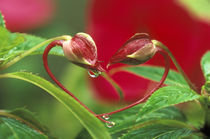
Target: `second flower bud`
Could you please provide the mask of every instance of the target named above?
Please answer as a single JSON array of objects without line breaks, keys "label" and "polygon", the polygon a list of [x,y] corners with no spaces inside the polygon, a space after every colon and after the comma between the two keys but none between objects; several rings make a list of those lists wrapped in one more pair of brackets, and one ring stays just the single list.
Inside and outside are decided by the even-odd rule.
[{"label": "second flower bud", "polygon": [[123,63],[131,65],[136,65],[144,63],[153,57],[157,50],[156,46],[154,45],[150,39],[149,35],[144,33],[137,33],[132,37],[111,57],[109,64],[110,65],[117,63]]}]

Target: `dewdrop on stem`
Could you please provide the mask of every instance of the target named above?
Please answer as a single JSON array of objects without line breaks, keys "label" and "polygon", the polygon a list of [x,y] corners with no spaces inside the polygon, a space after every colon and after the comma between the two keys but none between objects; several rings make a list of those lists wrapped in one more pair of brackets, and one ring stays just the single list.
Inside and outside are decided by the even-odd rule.
[{"label": "dewdrop on stem", "polygon": [[101,116],[106,120],[109,120],[110,119],[110,115],[104,114],[106,115]]},{"label": "dewdrop on stem", "polygon": [[101,76],[101,71],[89,70],[88,73],[89,76],[93,78],[97,78],[100,74]]},{"label": "dewdrop on stem", "polygon": [[109,128],[113,128],[111,127],[115,126],[115,122],[108,122],[110,123],[106,123],[106,126]]}]

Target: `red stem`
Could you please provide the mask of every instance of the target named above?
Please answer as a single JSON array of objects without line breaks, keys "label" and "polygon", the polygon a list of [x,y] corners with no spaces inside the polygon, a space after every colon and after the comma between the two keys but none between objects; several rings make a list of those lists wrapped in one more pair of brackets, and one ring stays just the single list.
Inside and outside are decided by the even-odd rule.
[{"label": "red stem", "polygon": [[[47,59],[49,52],[52,48],[56,46],[61,46],[62,48],[63,44],[63,40],[58,40],[51,42],[45,49],[45,50],[43,54],[43,60],[44,66],[48,74],[57,85],[72,97],[85,108],[90,112],[96,116],[96,114],[91,110],[76,97],[68,90],[58,81],[49,68],[48,63],[48,59]],[[111,122],[105,120],[100,117],[96,117],[100,120],[106,123],[111,124]]]},{"label": "red stem", "polygon": [[146,99],[155,91],[160,88],[163,83],[165,80],[168,74],[170,66],[170,62],[169,57],[167,53],[161,49],[158,50],[159,53],[164,57],[165,61],[165,71],[162,77],[162,78],[157,86],[147,94],[146,95],[146,96],[138,101],[132,104],[125,107],[109,113],[99,114],[98,115],[96,114],[91,110],[76,97],[68,90],[58,81],[50,70],[48,64],[48,59],[47,59],[49,52],[53,47],[58,46],[63,46],[63,40],[58,40],[51,42],[45,49],[45,50],[43,54],[43,60],[44,66],[48,74],[52,79],[58,86],[72,97],[85,108],[90,112],[95,115],[98,119],[106,123],[111,124],[111,122],[107,121],[100,117],[106,115],[110,115],[127,109],[137,105],[138,104],[142,102]]},{"label": "red stem", "polygon": [[44,66],[48,74],[57,85],[72,97],[83,106],[90,112],[94,114],[94,115],[96,114],[92,111],[85,105],[76,97],[69,91],[58,81],[50,70],[48,65],[48,61],[47,59],[49,52],[52,48],[56,46],[61,46],[61,48],[63,44],[63,40],[58,40],[51,42],[46,48],[43,54],[43,60]]},{"label": "red stem", "polygon": [[165,61],[165,70],[163,75],[158,85],[154,88],[141,99],[127,106],[112,112],[101,114],[95,115],[98,117],[100,117],[106,115],[111,115],[122,111],[130,108],[137,105],[138,104],[142,102],[148,98],[151,94],[161,87],[165,80],[168,74],[170,67],[170,60],[168,55],[167,52],[163,51],[165,50],[159,49],[158,49],[157,53],[158,52],[164,57]]}]

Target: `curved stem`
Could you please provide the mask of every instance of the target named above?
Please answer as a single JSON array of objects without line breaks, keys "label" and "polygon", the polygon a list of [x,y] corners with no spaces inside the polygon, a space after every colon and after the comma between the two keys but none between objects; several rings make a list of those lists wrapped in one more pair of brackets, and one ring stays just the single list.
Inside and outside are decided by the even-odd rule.
[{"label": "curved stem", "polygon": [[158,52],[164,57],[165,61],[165,70],[163,75],[160,81],[156,87],[154,88],[141,99],[127,106],[112,112],[101,114],[95,115],[98,117],[100,117],[106,115],[111,115],[118,112],[122,111],[137,105],[138,104],[142,102],[148,98],[151,94],[161,87],[165,80],[168,74],[170,67],[170,60],[168,55],[167,52],[166,52],[161,49],[160,49],[156,52]]},{"label": "curved stem", "polygon": [[58,81],[50,70],[48,66],[48,64],[47,57],[49,52],[52,48],[56,46],[61,46],[61,48],[63,44],[63,40],[57,40],[52,42],[46,47],[46,48],[43,54],[43,60],[44,66],[48,74],[57,85],[72,97],[83,106],[90,112],[94,114],[94,115],[96,114],[92,111],[77,98],[69,91]]},{"label": "curved stem", "polygon": [[167,47],[163,44],[160,42],[156,40],[152,40],[153,43],[158,47],[166,51],[172,60],[174,64],[179,72],[184,78],[190,87],[192,89],[197,92],[198,92],[197,89],[187,76],[177,61],[171,52],[168,48],[169,47]]},{"label": "curved stem", "polygon": [[56,40],[52,42],[45,48],[45,50],[43,54],[43,60],[44,66],[48,74],[52,79],[58,86],[72,97],[86,109],[91,113],[95,115],[98,119],[106,123],[111,124],[111,122],[107,121],[100,117],[97,117],[95,113],[91,110],[84,104],[75,96],[60,83],[55,77],[49,68],[48,63],[48,59],[47,59],[49,52],[52,48],[56,46],[61,46],[62,48],[63,44],[63,40]]}]

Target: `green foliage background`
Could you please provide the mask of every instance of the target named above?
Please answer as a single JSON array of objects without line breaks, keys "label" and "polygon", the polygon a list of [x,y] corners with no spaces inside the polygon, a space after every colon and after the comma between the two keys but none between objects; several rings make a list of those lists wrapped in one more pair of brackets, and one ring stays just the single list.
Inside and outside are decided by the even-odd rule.
[{"label": "green foliage background", "polygon": [[[209,122],[209,98],[204,94],[200,95],[191,90],[184,80],[182,76],[173,70],[170,71],[165,83],[170,86],[164,87],[154,92],[144,105],[139,105],[110,117],[117,124],[112,128],[105,128],[103,124],[96,118],[77,103],[64,92],[49,82],[51,80],[46,73],[43,67],[42,59],[42,55],[33,55],[35,56],[26,57],[5,70],[1,71],[0,78],[14,78],[13,80],[9,79],[0,80],[0,109],[10,109],[23,108],[23,109],[12,111],[4,111],[0,110],[0,130],[3,131],[8,127],[13,127],[17,134],[13,134],[8,129],[0,135],[3,137],[12,134],[14,138],[16,136],[32,138],[46,138],[52,135],[61,138],[90,138],[89,134],[94,138],[100,137],[103,138],[110,138],[110,133],[114,139],[120,136],[122,138],[167,138],[190,137],[203,138],[202,133],[197,132],[202,128],[204,124]],[[66,34],[73,35],[78,32],[83,32],[85,29],[85,13],[87,1],[83,0],[75,1],[58,0],[57,3],[57,11],[53,20],[48,25],[27,33],[39,36],[44,38],[32,36],[25,34],[11,33],[3,27],[3,23],[0,16],[0,69],[6,65],[16,57],[28,50],[33,46],[49,38]],[[83,102],[96,113],[111,111],[115,107],[103,106],[94,99],[91,89],[88,83],[88,75],[86,70],[72,64],[62,57],[52,56],[49,56],[49,64],[53,72],[59,80],[79,98]],[[151,80],[159,81],[163,73],[163,68],[151,66],[124,67],[120,69]],[[208,51],[201,61],[201,65],[206,79],[206,83],[202,89],[209,92],[209,58],[210,54]],[[29,118],[31,113],[24,110],[26,108],[35,113],[40,121],[49,128],[50,133],[45,134],[45,129],[41,127],[39,123],[34,125],[34,119]],[[52,51],[56,55],[62,56],[62,49],[57,49]],[[42,53],[43,47],[35,50],[32,54]],[[184,103],[182,109],[177,109],[174,105]],[[15,79],[20,79],[28,82],[25,82]],[[199,100],[202,103],[195,103]],[[25,124],[29,121],[31,124]],[[12,50],[12,54],[8,53]],[[28,73],[31,72],[36,74]]]},{"label": "green foliage background", "polygon": [[[22,81],[14,79],[4,79],[0,81],[0,109],[13,109],[17,108],[22,107],[26,108],[35,113],[43,124],[48,126],[53,134],[58,137],[63,138],[73,138],[79,133],[83,126],[75,118],[65,107],[52,97],[43,90],[29,83]],[[84,31],[85,26],[85,13],[87,1],[83,0],[77,0],[79,1],[71,0],[57,0],[57,8],[54,17],[51,22],[44,26],[38,29],[27,32],[30,34],[36,35],[45,38],[49,38],[66,34],[73,35],[78,32]],[[78,82],[82,81],[85,82],[86,80],[86,76],[83,69],[74,66],[66,60],[60,57],[54,56],[49,56],[49,63],[51,66],[54,73],[59,80],[73,92],[75,92],[75,95],[81,98],[82,101],[91,107],[92,104],[88,104],[91,100],[90,96],[90,92],[84,91],[85,85],[77,89]],[[35,56],[25,57],[25,58],[9,68],[1,72],[12,72],[16,71],[25,70],[36,73],[45,78],[50,80],[43,67],[42,58],[41,54]],[[76,71],[72,69],[76,67]]]}]

